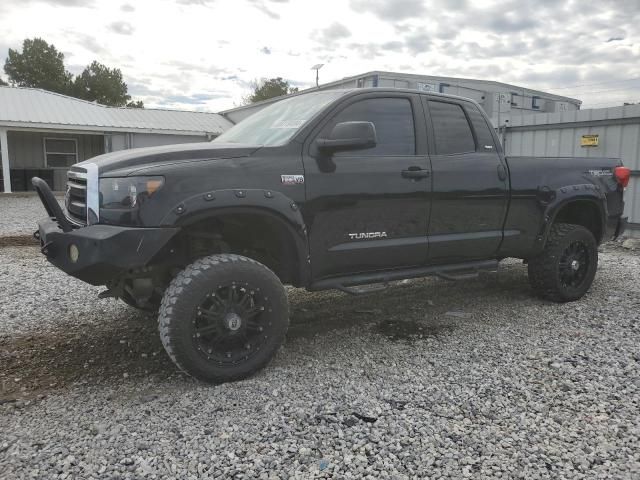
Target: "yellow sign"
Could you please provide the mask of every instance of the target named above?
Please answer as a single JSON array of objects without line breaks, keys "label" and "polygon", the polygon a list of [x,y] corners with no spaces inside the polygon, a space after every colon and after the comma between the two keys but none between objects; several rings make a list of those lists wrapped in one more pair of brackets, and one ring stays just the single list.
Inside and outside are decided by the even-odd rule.
[{"label": "yellow sign", "polygon": [[594,147],[599,145],[599,136],[598,134],[594,134],[592,135],[582,135],[581,140],[581,146],[584,147]]}]

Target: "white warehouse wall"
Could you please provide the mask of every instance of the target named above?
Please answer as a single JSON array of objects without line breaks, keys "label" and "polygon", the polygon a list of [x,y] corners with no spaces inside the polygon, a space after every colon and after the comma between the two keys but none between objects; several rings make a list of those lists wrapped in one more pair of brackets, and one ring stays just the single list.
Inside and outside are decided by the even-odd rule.
[{"label": "white warehouse wall", "polygon": [[[625,106],[524,116],[513,120],[512,126],[506,129],[505,142],[505,149],[507,156],[598,157],[619,158],[629,168],[634,171],[625,193],[625,214],[634,225],[636,235],[640,234],[640,158],[640,105]],[[581,136],[596,133],[599,137],[599,145],[594,147],[581,147]]]}]

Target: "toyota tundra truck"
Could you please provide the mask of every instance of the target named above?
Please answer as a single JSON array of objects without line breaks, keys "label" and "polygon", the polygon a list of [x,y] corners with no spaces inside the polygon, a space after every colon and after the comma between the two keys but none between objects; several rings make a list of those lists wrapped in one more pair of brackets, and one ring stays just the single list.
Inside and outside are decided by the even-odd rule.
[{"label": "toyota tundra truck", "polygon": [[169,356],[181,370],[204,381],[221,382],[245,378],[266,365],[284,340],[290,318],[285,284],[312,290],[338,289],[355,295],[391,281],[433,275],[454,279],[484,270],[494,270],[502,259],[513,257],[524,260],[533,292],[556,303],[578,300],[587,292],[596,274],[599,244],[619,236],[625,228],[623,193],[631,172],[617,159],[506,157],[489,119],[476,102],[465,98],[405,89],[364,89],[320,91],[283,98],[249,117],[210,142],[135,149],[107,153],[75,165],[69,170],[64,209],[58,204],[44,180],[32,179],[47,212],[35,234],[48,261],[66,273],[91,284],[107,286],[101,297],[116,297],[136,308],[157,312],[160,337]]}]

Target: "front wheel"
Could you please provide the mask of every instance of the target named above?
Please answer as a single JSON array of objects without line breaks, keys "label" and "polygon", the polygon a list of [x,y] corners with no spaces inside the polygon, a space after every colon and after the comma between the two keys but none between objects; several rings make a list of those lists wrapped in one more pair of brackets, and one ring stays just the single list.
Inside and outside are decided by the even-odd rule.
[{"label": "front wheel", "polygon": [[552,226],[545,248],[541,254],[529,260],[528,267],[529,280],[535,292],[544,298],[558,302],[567,302],[576,300],[582,297],[591,286],[597,269],[598,257],[597,243],[592,233],[584,227],[578,225],[558,223]]},{"label": "front wheel", "polygon": [[265,366],[271,359],[284,340],[288,327],[288,303],[285,291],[277,276],[265,266],[249,258],[231,254],[220,254],[199,259],[179,273],[170,284],[166,291],[160,307],[159,324],[160,336],[166,351],[177,366],[186,373],[204,381],[220,383],[246,378]]}]

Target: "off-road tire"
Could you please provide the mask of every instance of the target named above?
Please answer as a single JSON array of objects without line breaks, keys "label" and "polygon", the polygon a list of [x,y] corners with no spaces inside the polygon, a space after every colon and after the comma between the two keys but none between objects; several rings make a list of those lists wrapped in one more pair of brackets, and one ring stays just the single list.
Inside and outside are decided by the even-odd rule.
[{"label": "off-road tire", "polygon": [[[199,259],[180,272],[171,282],[165,292],[159,311],[159,329],[161,340],[167,353],[180,370],[203,381],[218,383],[233,381],[247,378],[268,364],[284,340],[289,324],[289,309],[286,293],[279,279],[270,269],[253,259],[233,254],[218,254]],[[247,282],[258,287],[262,298],[268,298],[269,309],[261,313],[268,321],[271,329],[261,348],[246,360],[234,365],[220,365],[207,359],[194,343],[194,337],[192,323],[201,302],[216,286],[226,284],[231,282]]]},{"label": "off-road tire", "polygon": [[[592,233],[583,226],[571,224],[559,223],[552,226],[543,252],[535,257],[529,259],[528,266],[528,273],[529,281],[536,294],[546,299],[557,302],[568,302],[578,300],[588,291],[596,274],[598,258],[598,252],[597,243]],[[560,272],[560,261],[565,251],[576,242],[585,246],[588,262],[584,278],[579,284],[574,286],[563,284]]]}]

